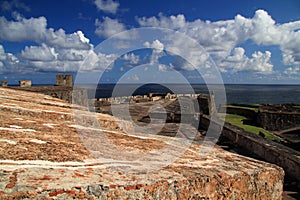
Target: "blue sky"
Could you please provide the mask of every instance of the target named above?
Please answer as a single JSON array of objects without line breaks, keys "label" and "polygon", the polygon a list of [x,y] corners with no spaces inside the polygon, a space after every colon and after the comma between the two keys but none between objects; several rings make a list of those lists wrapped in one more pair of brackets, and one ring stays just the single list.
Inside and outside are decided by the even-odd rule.
[{"label": "blue sky", "polygon": [[[207,79],[215,80],[215,72],[208,70],[208,62],[217,69],[225,83],[270,84],[300,84],[300,0],[232,0],[228,1],[220,0],[203,0],[199,1],[191,0],[166,0],[162,1],[154,0],[81,0],[49,1],[11,0],[0,2],[0,79],[6,79],[12,84],[16,84],[19,79],[31,79],[36,84],[54,84],[55,73],[85,73],[86,81],[94,80],[93,75],[102,75],[101,79],[105,82],[118,82],[121,78],[133,84],[135,81],[150,80],[154,82],[175,82],[179,79],[174,78],[174,71],[178,72],[190,82],[195,83],[200,83]],[[144,36],[142,45],[145,50],[132,50],[120,56],[117,52],[126,44],[133,45],[140,38],[142,31],[138,29],[147,27],[166,28],[175,32],[164,35],[168,38],[156,37],[156,31],[150,36]],[[204,49],[206,53],[200,52],[194,48],[195,44],[185,42],[185,35]],[[112,37],[110,41],[110,51],[104,52],[101,48],[102,42]],[[178,38],[173,37],[177,32],[184,36]],[[123,31],[129,31],[118,36],[113,35]],[[116,43],[121,44],[117,47],[112,46]]]}]

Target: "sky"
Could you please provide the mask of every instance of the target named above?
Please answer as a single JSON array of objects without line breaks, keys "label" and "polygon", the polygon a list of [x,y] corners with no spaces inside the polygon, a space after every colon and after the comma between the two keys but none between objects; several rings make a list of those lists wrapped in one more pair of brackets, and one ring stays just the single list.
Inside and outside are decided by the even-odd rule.
[{"label": "sky", "polygon": [[170,83],[181,83],[185,81],[192,83],[212,82],[234,84],[300,84],[300,0],[199,0],[142,0],[69,0],[59,1],[1,0],[0,5],[0,80],[6,79],[11,84],[17,84],[20,79],[30,79],[35,84],[54,84],[56,73],[71,73],[78,77],[82,82],[93,83],[99,81],[110,83],[120,82],[133,83],[137,82]]}]

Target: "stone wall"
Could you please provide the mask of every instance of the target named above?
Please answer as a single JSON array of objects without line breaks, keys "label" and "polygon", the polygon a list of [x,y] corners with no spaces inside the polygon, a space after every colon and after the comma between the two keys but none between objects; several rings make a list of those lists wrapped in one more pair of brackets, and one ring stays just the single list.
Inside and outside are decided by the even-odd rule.
[{"label": "stone wall", "polygon": [[27,91],[36,92],[48,95],[52,97],[60,99],[65,101],[69,103],[77,103],[75,104],[87,106],[88,104],[88,97],[87,90],[82,88],[69,87],[63,86],[35,86],[33,87],[14,87],[14,89],[24,90]]},{"label": "stone wall", "polygon": [[226,113],[230,114],[234,114],[246,117],[247,118],[252,119],[256,121],[257,117],[257,112],[253,111],[255,110],[246,109],[248,108],[243,108],[233,107],[227,106],[226,109]]},{"label": "stone wall", "polygon": [[[269,107],[267,106],[266,105],[264,109],[260,108],[258,112],[246,108],[236,107],[227,106],[226,109],[226,113],[230,114],[234,114],[246,117],[250,120],[255,124],[267,130],[272,131],[278,131],[300,126],[300,113],[295,111],[296,112],[288,112],[279,110],[277,111],[268,110]],[[226,106],[222,107],[221,107],[220,111],[222,112],[224,107]],[[272,107],[269,108],[272,109]]]},{"label": "stone wall", "polygon": [[104,105],[111,104],[117,104],[128,103],[128,102],[132,103],[136,103],[152,101],[165,100],[169,100],[176,99],[180,97],[189,97],[197,99],[198,98],[199,103],[200,101],[200,108],[203,108],[205,111],[205,113],[209,113],[208,103],[209,101],[209,95],[199,94],[169,94],[158,96],[160,95],[155,95],[152,93],[148,94],[150,95],[146,95],[140,96],[142,95],[132,96],[113,97],[109,98],[98,98],[95,100],[101,104],[106,104]]},{"label": "stone wall", "polygon": [[208,96],[206,97],[202,95],[197,98],[199,106],[203,113],[204,114],[209,115],[210,113],[209,104],[209,100]]},{"label": "stone wall", "polygon": [[298,126],[300,126],[300,113],[282,112],[261,111],[260,111],[258,114],[257,121],[258,124],[262,127],[267,130],[274,131],[282,130],[292,128]]},{"label": "stone wall", "polygon": [[65,86],[72,87],[73,85],[73,76],[68,74],[57,74],[56,77],[56,85],[61,86]]},{"label": "stone wall", "polygon": [[20,80],[19,82],[19,86],[22,87],[31,87],[32,83],[31,80]]},{"label": "stone wall", "polygon": [[[97,113],[90,113],[85,108],[56,99],[42,94],[0,87],[0,117],[1,121],[0,164],[0,199],[208,199],[212,200],[227,199],[265,199],[280,200],[282,196],[284,172],[280,167],[225,151],[218,147],[213,147],[198,143],[192,143],[186,148],[182,147],[186,140],[136,132],[131,127],[132,123],[117,119],[111,116]],[[169,156],[173,156],[175,160],[169,160]],[[209,152],[199,155],[200,151]],[[97,122],[102,123],[97,127]]]},{"label": "stone wall", "polygon": [[[223,126],[222,135],[240,148],[247,151],[252,153],[266,161],[277,165],[283,168],[286,174],[296,179],[299,189],[300,187],[300,153],[292,149],[280,144],[263,138],[259,136],[252,133],[247,132],[242,129],[231,125],[227,123]],[[204,128],[208,128],[211,122],[209,116],[201,116],[200,125]],[[220,128],[214,122],[215,126],[211,126],[217,129],[217,132]]]},{"label": "stone wall", "polygon": [[2,87],[7,87],[8,85],[8,84],[7,80],[2,80],[1,83]]}]

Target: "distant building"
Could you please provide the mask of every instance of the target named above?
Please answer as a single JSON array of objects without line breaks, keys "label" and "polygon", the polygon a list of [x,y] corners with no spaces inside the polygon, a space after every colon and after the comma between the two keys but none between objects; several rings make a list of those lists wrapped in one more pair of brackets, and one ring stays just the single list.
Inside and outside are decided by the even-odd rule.
[{"label": "distant building", "polygon": [[4,87],[7,87],[8,85],[8,84],[7,80],[2,80],[2,84],[0,84]]},{"label": "distant building", "polygon": [[32,85],[32,81],[30,80],[20,80],[19,82],[19,86],[22,87],[31,87]]},{"label": "distant building", "polygon": [[59,86],[67,86],[72,87],[73,85],[73,76],[69,74],[57,74],[56,77],[56,85]]}]

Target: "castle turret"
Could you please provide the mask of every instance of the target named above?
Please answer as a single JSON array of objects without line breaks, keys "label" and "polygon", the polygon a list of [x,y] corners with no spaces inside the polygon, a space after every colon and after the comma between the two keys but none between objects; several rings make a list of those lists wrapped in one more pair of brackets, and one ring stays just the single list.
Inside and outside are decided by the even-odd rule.
[{"label": "castle turret", "polygon": [[59,86],[67,86],[72,87],[73,85],[73,76],[69,74],[57,74],[56,77],[56,85]]}]

